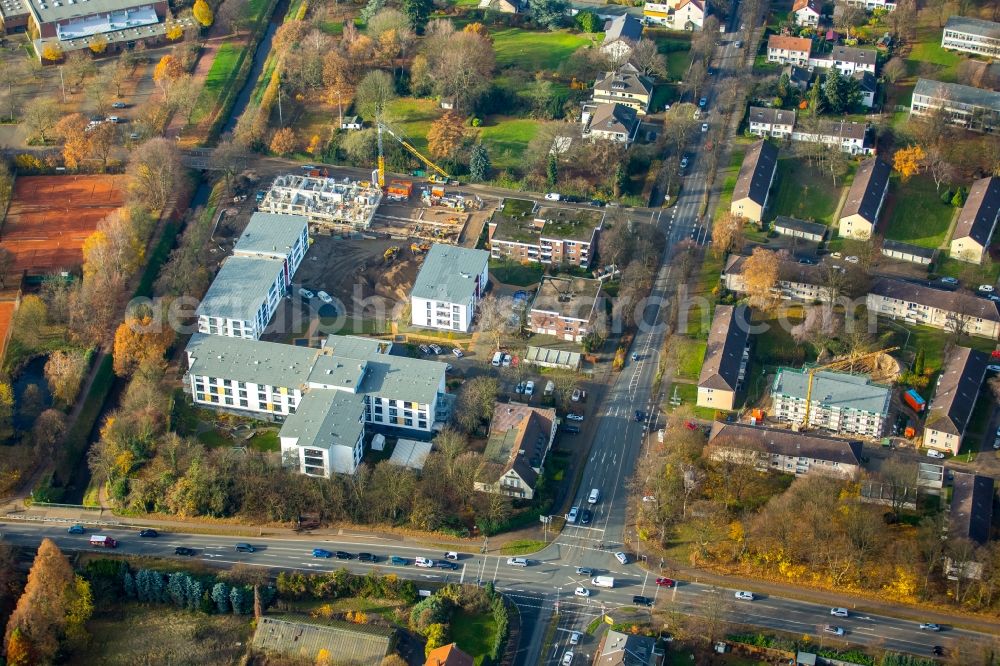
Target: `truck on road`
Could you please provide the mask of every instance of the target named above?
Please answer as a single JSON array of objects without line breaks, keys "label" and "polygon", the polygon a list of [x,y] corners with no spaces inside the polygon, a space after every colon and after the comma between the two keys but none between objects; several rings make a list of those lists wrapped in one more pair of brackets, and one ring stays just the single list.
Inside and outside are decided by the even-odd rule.
[{"label": "truck on road", "polygon": [[113,538],[108,536],[98,535],[92,535],[90,538],[90,545],[95,547],[112,548],[117,548],[118,542]]},{"label": "truck on road", "polygon": [[614,588],[614,578],[609,576],[595,576],[591,581],[592,585],[596,587],[610,588]]}]

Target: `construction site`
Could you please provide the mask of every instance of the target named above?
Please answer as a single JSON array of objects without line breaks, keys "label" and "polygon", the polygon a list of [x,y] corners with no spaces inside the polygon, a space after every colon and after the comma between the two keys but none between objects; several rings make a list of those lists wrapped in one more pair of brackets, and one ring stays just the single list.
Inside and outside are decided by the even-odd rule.
[{"label": "construction site", "polygon": [[315,230],[359,231],[368,229],[383,196],[381,190],[366,181],[355,181],[345,177],[340,180],[322,175],[317,171],[312,171],[307,175],[286,174],[277,177],[258,205],[261,212],[304,215]]}]

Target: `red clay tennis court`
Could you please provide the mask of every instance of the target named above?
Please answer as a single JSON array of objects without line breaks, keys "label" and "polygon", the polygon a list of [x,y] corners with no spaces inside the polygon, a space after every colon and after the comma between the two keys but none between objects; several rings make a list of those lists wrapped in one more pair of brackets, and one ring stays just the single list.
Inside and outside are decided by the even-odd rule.
[{"label": "red clay tennis court", "polygon": [[11,273],[19,273],[25,270],[34,274],[73,268],[82,262],[82,246],[85,240],[96,228],[98,222],[123,204],[127,177],[119,175],[68,175],[64,176],[24,176],[16,179],[12,200],[4,223],[0,232],[0,246],[9,250],[15,258]]}]

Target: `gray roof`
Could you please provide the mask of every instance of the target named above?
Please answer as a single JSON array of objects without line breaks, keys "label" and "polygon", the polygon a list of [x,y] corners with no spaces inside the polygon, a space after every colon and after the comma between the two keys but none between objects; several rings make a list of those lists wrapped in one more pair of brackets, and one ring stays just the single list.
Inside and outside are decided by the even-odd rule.
[{"label": "gray roof", "polygon": [[275,282],[283,269],[283,260],[260,257],[232,256],[225,261],[198,307],[196,311],[197,315],[245,321],[254,321],[261,306],[267,300],[269,290]]},{"label": "gray roof", "polygon": [[750,328],[750,313],[746,306],[717,305],[707,341],[706,350],[698,385],[700,387],[732,391],[736,390],[743,352],[748,343]]},{"label": "gray roof", "polygon": [[367,363],[365,359],[349,358],[328,354],[321,354],[316,357],[308,378],[310,385],[320,385],[324,388],[342,390],[354,392],[358,390],[359,383],[364,375]]},{"label": "gray roof", "polygon": [[445,244],[434,244],[426,255],[411,292],[411,297],[462,304],[472,301],[477,289],[484,290],[487,285],[478,283],[481,275],[486,269],[490,255],[488,251],[464,248]]},{"label": "gray roof", "polygon": [[774,229],[780,234],[783,229],[792,231],[796,231],[813,235],[824,237],[828,230],[827,226],[823,224],[780,215],[774,220]]},{"label": "gray roof", "polygon": [[376,354],[388,354],[392,348],[392,342],[375,338],[367,338],[359,336],[339,335],[330,334],[323,345],[324,350],[328,350],[337,356],[358,359],[367,359]]},{"label": "gray roof", "polygon": [[531,304],[531,310],[546,313],[553,313],[560,317],[588,321],[592,316],[603,284],[600,280],[576,277],[553,277],[545,276],[542,281]]},{"label": "gray roof", "polygon": [[930,404],[926,420],[926,427],[953,435],[963,436],[984,379],[989,360],[986,354],[966,347],[954,347],[948,356],[940,373],[933,397]]},{"label": "gray roof", "polygon": [[868,70],[855,72],[852,76],[858,81],[860,90],[863,92],[875,93],[877,89],[877,81],[874,75]]},{"label": "gray roof", "polygon": [[797,432],[786,429],[775,429],[740,423],[713,422],[709,439],[710,445],[721,447],[730,442],[737,445],[742,442],[759,444],[766,453],[790,456],[803,455],[814,459],[828,461],[848,465],[860,465],[863,446],[861,441],[826,436],[814,433]]},{"label": "gray roof", "polygon": [[1000,215],[1000,178],[992,176],[975,181],[972,186],[958,219],[952,240],[970,237],[985,248],[990,240]]},{"label": "gray roof", "polygon": [[303,396],[294,413],[287,417],[279,432],[279,437],[294,437],[298,439],[297,446],[308,447],[327,448],[332,445],[344,446],[353,449],[364,431],[364,414],[365,396],[337,390],[312,389]]},{"label": "gray roof", "polygon": [[[892,392],[891,388],[871,383],[870,378],[866,376],[820,370],[814,373],[812,396],[812,402],[841,409],[852,409],[883,415],[887,413]],[[807,370],[796,370],[782,367],[777,373],[772,389],[772,394],[781,395],[804,400],[807,394],[808,374]]]},{"label": "gray roof", "polygon": [[818,125],[818,134],[822,136],[834,136],[842,139],[846,138],[858,140],[867,140],[867,135],[868,125],[864,123],[859,123],[854,121],[838,120],[821,120]]},{"label": "gray roof", "polygon": [[307,218],[303,216],[254,212],[246,228],[237,241],[234,247],[234,255],[245,254],[257,255],[262,254],[286,257],[307,226]]},{"label": "gray roof", "polygon": [[649,666],[654,663],[654,652],[656,641],[650,637],[609,630],[606,636],[602,650],[596,663],[600,666]]},{"label": "gray roof", "polygon": [[149,0],[94,0],[78,1],[71,3],[65,1],[57,2],[50,0],[27,0],[33,11],[43,23],[47,23],[100,14],[105,14],[148,6],[154,4]]},{"label": "gray roof", "polygon": [[965,293],[949,291],[895,279],[881,277],[874,280],[869,289],[870,294],[936,308],[948,312],[957,312],[959,307],[964,310],[963,314],[993,322],[1000,322],[1000,311],[997,303]]},{"label": "gray roof", "polygon": [[994,493],[994,480],[989,477],[963,472],[955,471],[950,516],[950,525],[952,530],[962,536],[984,544],[990,539]]},{"label": "gray roof", "polygon": [[937,252],[935,248],[927,248],[890,239],[883,239],[882,244],[882,250],[884,255],[887,250],[910,255],[929,259],[933,259]]},{"label": "gray roof", "polygon": [[317,350],[309,348],[270,342],[196,333],[191,338],[186,348],[190,360],[190,374],[231,379],[239,381],[289,388],[298,388],[305,385],[317,354]]},{"label": "gray roof", "polygon": [[948,83],[921,78],[917,81],[912,96],[924,96],[935,100],[942,98],[954,103],[989,108],[995,111],[1000,111],[1000,92],[993,91],[960,84]]},{"label": "gray roof", "polygon": [[796,119],[796,115],[795,111],[764,107],[751,106],[749,110],[749,121],[752,122],[775,125],[774,124],[794,126]]},{"label": "gray roof", "polygon": [[624,14],[606,22],[605,31],[604,45],[622,39],[633,42],[637,42],[642,36],[643,28],[641,21],[629,14]]},{"label": "gray roof", "polygon": [[381,354],[367,360],[367,371],[361,386],[361,392],[389,399],[394,399],[429,404],[434,402],[445,375],[445,363],[441,362]]},{"label": "gray roof", "polygon": [[948,19],[944,29],[994,39],[1000,39],[1000,23],[980,19],[971,17],[951,16]]},{"label": "gray roof", "polygon": [[629,137],[633,135],[639,124],[636,110],[623,104],[608,102],[604,102],[597,105],[593,113],[589,126],[592,131],[600,131],[612,133],[622,133]]},{"label": "gray roof", "polygon": [[791,64],[783,68],[783,74],[787,74],[791,83],[794,85],[808,84],[812,77],[812,73],[806,68]]},{"label": "gray roof", "polygon": [[578,352],[534,346],[528,346],[525,356],[523,360],[527,363],[533,363],[578,369],[581,361],[581,354]]},{"label": "gray roof", "polygon": [[858,169],[841,213],[841,219],[857,214],[874,226],[877,226],[877,215],[886,190],[888,186],[891,169],[888,164],[876,158],[872,158],[861,163]]},{"label": "gray roof", "polygon": [[631,65],[627,63],[615,72],[606,72],[603,78],[596,81],[594,87],[594,92],[620,93],[627,93],[643,95],[648,95],[652,93],[653,85],[647,78],[643,76]]},{"label": "gray roof", "polygon": [[760,140],[749,148],[744,158],[732,196],[734,202],[745,198],[749,198],[756,203],[764,206],[777,164],[778,148],[764,140]]},{"label": "gray roof", "polygon": [[861,65],[875,65],[877,57],[877,51],[873,49],[863,49],[852,47],[839,45],[834,47],[830,56],[834,61],[849,62]]}]

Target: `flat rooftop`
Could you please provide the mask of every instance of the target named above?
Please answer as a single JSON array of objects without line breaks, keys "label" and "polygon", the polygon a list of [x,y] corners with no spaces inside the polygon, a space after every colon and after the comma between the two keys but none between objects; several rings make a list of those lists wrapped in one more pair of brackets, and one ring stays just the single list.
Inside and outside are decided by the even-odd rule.
[{"label": "flat rooftop", "polygon": [[561,318],[589,321],[592,315],[602,287],[602,282],[596,279],[557,277],[544,277],[537,291],[530,310],[554,314]]},{"label": "flat rooftop", "polygon": [[480,283],[481,276],[487,269],[490,255],[487,251],[442,244],[434,244],[430,248],[419,271],[411,291],[411,296],[430,300],[461,304],[474,302],[476,295],[484,290],[486,285]]},{"label": "flat rooftop", "polygon": [[267,300],[269,291],[283,269],[282,260],[260,257],[231,256],[224,262],[196,311],[199,316],[217,317],[243,321],[254,321],[261,306]]},{"label": "flat rooftop", "polygon": [[366,374],[361,386],[361,392],[389,399],[394,399],[427,404],[434,403],[439,389],[443,383],[446,365],[441,362],[380,354],[368,361]]},{"label": "flat rooftop", "polygon": [[533,201],[507,198],[494,213],[492,221],[496,226],[491,238],[495,240],[515,242],[535,245],[543,238],[555,240],[571,240],[587,242],[591,241],[595,230],[600,228],[603,218],[603,213],[597,210],[548,206],[537,206]]},{"label": "flat rooftop", "polygon": [[306,230],[308,222],[306,217],[298,215],[277,214],[260,212],[254,212],[247,226],[237,241],[234,247],[234,254],[245,254],[283,256],[287,256],[292,248]]},{"label": "flat rooftop", "polygon": [[[817,371],[814,376],[812,395],[812,401],[827,407],[859,410],[883,415],[887,413],[892,392],[890,388],[872,383],[868,376],[826,371]],[[777,373],[772,389],[773,393],[804,400],[807,393],[808,374],[806,370],[796,370],[781,367]]]}]

